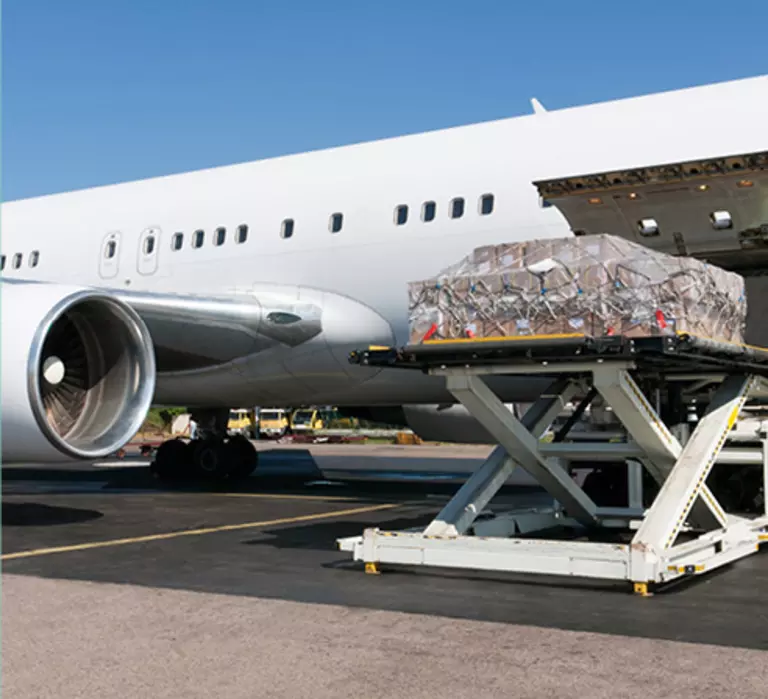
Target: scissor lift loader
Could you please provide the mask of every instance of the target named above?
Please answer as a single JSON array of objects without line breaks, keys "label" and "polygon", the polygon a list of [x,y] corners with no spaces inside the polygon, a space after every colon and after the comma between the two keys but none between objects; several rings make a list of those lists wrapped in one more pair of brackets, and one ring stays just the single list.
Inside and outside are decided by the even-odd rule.
[{"label": "scissor lift loader", "polygon": [[[640,338],[573,335],[430,341],[400,348],[374,348],[353,353],[351,362],[403,370],[417,370],[444,377],[449,390],[498,442],[498,446],[426,528],[406,531],[365,530],[362,535],[337,541],[373,574],[385,563],[627,580],[638,594],[648,594],[651,586],[709,572],[755,552],[768,537],[768,447],[761,412],[768,401],[768,350],[680,334]],[[749,287],[768,271],[768,221],[764,220],[768,177],[768,152],[536,182],[542,201],[559,207],[576,235],[609,232],[664,252],[694,256],[743,274]],[[552,508],[488,514],[487,508],[514,468],[525,468],[552,497]],[[553,379],[549,390],[519,420],[489,388],[484,376],[546,375]],[[607,441],[599,430],[571,439],[568,432],[598,397],[612,412],[624,435],[620,441]],[[581,465],[603,473],[602,485],[622,483],[622,499],[617,507],[615,486],[609,504],[599,478],[579,485],[572,472]],[[569,403],[577,406],[550,443],[539,439]],[[748,298],[757,332],[763,327],[753,316],[763,298],[759,293]]]}]

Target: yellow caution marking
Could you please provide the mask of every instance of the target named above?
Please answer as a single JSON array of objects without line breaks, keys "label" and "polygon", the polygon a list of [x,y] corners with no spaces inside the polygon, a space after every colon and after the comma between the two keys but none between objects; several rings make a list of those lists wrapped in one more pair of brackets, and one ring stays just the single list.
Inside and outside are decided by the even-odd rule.
[{"label": "yellow caution marking", "polygon": [[697,564],[692,566],[680,566],[672,565],[668,566],[668,571],[676,573],[684,574],[688,572],[694,572],[699,573],[705,571],[705,565],[701,564]]},{"label": "yellow caution marking", "polygon": [[727,425],[729,430],[731,430],[736,422],[739,416],[740,411],[742,406],[741,403],[735,407],[732,411],[729,417]]},{"label": "yellow caution marking", "polygon": [[634,582],[634,593],[640,596],[651,596],[648,587],[648,583]]},{"label": "yellow caution marking", "polygon": [[166,540],[187,536],[196,536],[208,534],[311,521],[371,512],[398,507],[398,504],[387,503],[329,512],[266,520],[181,531],[118,539],[39,549],[3,554],[0,559],[4,561],[60,553],[72,552],[93,549]]},{"label": "yellow caution marking", "polygon": [[621,383],[624,388],[632,393],[640,405],[645,411],[647,419],[653,422],[659,433],[666,442],[673,444],[673,437],[664,423],[659,418],[648,400],[631,377],[624,375],[621,379]]}]

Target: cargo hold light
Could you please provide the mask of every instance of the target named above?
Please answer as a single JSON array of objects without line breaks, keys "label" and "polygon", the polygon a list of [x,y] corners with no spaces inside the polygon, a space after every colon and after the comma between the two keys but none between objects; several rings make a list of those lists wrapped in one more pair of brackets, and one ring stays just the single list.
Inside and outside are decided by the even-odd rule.
[{"label": "cargo hold light", "polygon": [[727,211],[715,211],[710,214],[710,219],[714,228],[719,230],[732,228],[733,224],[731,214]]},{"label": "cargo hold light", "polygon": [[637,223],[638,229],[641,235],[647,237],[655,236],[659,234],[659,229],[656,220],[652,218],[648,218],[646,219],[642,219]]}]

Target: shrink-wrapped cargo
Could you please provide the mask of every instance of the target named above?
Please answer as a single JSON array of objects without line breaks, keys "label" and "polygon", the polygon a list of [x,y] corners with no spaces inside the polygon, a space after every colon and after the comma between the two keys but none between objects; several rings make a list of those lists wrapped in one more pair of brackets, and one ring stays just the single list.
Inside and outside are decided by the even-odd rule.
[{"label": "shrink-wrapped cargo", "polygon": [[441,339],[573,334],[577,333],[596,337],[609,335],[648,336],[684,332],[731,342],[744,342],[747,306],[743,277],[692,258],[663,254],[616,236],[596,235],[520,242],[478,248],[465,259],[430,279],[409,283],[411,344],[428,338]]}]

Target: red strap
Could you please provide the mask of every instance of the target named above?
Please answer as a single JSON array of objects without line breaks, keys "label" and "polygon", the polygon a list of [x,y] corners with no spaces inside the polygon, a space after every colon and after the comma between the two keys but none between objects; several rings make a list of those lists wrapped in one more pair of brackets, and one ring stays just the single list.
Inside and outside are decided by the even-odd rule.
[{"label": "red strap", "polygon": [[663,329],[667,327],[667,324],[663,313],[659,308],[655,313],[656,320],[659,327]]},{"label": "red strap", "polygon": [[427,332],[422,338],[422,342],[429,340],[432,336],[436,334],[438,328],[436,323],[433,323]]}]

